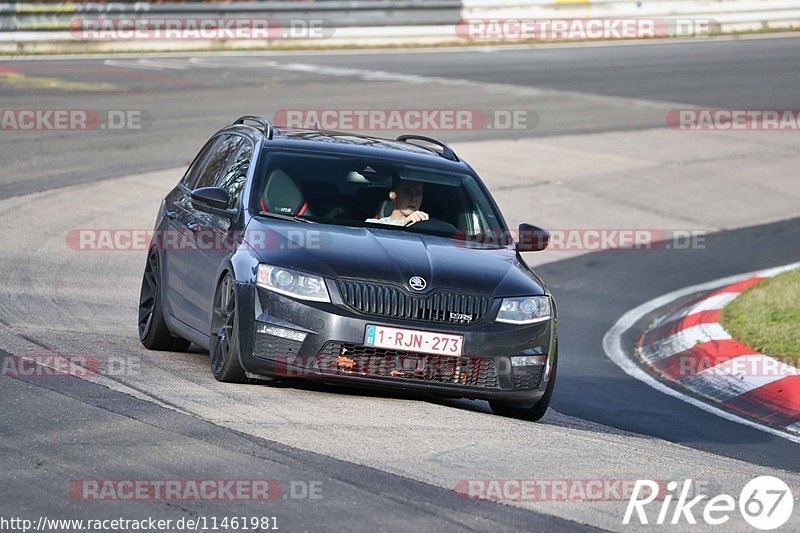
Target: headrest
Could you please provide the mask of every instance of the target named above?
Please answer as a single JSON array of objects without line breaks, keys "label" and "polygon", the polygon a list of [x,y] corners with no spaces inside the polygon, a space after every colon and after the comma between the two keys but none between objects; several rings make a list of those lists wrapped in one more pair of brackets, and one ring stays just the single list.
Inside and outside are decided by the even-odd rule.
[{"label": "headrest", "polygon": [[392,201],[387,199],[382,202],[379,207],[377,214],[378,218],[382,218],[387,217],[391,215],[394,209],[394,205]]},{"label": "headrest", "polygon": [[303,195],[297,184],[291,176],[281,169],[274,169],[268,177],[263,196],[262,208],[271,213],[290,215],[302,214],[305,203]]}]

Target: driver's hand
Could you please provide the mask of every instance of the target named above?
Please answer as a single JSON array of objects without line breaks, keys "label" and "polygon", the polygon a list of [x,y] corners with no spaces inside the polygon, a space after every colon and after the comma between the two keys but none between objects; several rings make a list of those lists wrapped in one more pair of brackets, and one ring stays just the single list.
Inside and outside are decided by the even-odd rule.
[{"label": "driver's hand", "polygon": [[408,225],[429,219],[429,215],[427,213],[418,210],[407,216],[405,220],[404,225]]}]

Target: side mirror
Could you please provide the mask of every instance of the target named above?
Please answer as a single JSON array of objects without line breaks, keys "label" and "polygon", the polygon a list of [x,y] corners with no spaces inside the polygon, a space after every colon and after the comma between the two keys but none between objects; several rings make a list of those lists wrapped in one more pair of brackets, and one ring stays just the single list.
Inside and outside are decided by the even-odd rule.
[{"label": "side mirror", "polygon": [[231,216],[227,209],[230,198],[229,194],[225,189],[217,187],[202,187],[191,192],[191,198],[192,206],[197,210],[223,216]]},{"label": "side mirror", "polygon": [[516,249],[521,252],[527,252],[542,251],[548,247],[550,238],[550,233],[543,229],[533,225],[524,223],[519,225],[518,234],[519,232],[518,241],[516,244]]}]

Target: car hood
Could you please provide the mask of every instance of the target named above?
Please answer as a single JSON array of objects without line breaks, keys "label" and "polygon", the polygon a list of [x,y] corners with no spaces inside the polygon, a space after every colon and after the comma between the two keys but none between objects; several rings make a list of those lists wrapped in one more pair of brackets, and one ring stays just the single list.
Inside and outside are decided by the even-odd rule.
[{"label": "car hood", "polygon": [[488,294],[497,297],[546,294],[543,283],[520,259],[513,248],[484,248],[468,247],[464,242],[444,237],[398,230],[364,227],[353,227],[253,219],[245,233],[245,238],[258,255],[261,262],[321,275],[328,278],[351,278],[398,284],[408,289],[409,278],[419,275],[427,281],[427,287],[422,293],[441,288]]}]

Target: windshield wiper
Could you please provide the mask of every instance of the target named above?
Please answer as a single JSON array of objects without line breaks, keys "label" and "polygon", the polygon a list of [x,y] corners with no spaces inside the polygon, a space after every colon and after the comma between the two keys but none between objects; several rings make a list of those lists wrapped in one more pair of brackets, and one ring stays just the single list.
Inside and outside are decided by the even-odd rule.
[{"label": "windshield wiper", "polygon": [[303,217],[295,215],[287,215],[269,212],[267,211],[260,211],[258,215],[272,218],[309,223],[313,224],[313,221]]}]

